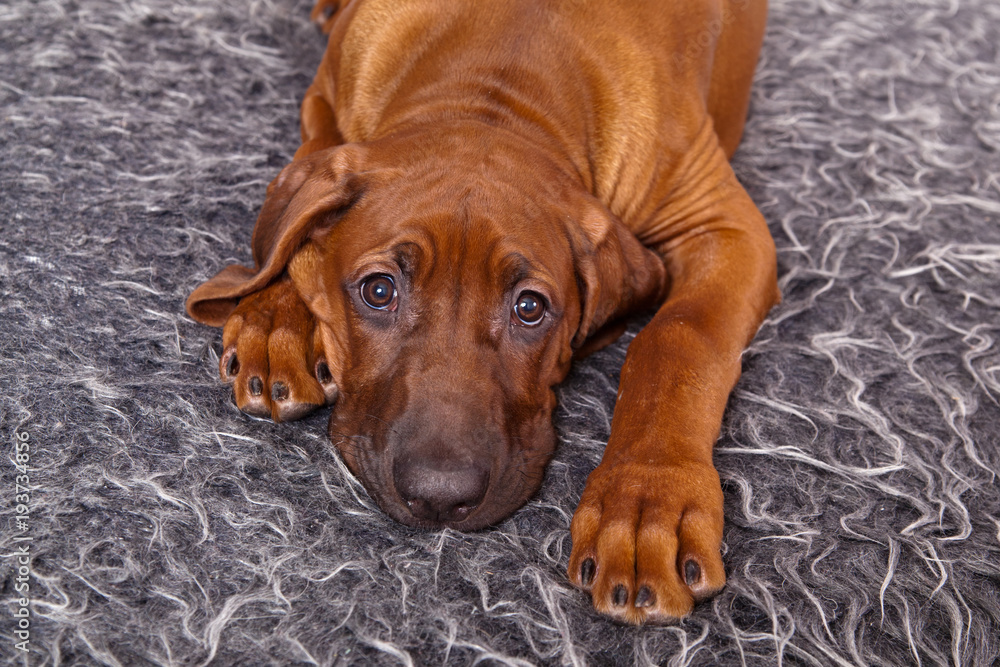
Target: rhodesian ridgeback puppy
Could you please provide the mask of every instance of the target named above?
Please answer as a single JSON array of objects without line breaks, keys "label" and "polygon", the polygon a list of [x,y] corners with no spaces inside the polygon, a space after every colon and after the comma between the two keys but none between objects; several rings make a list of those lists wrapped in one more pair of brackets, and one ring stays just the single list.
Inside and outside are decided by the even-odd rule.
[{"label": "rhodesian ridgeback puppy", "polygon": [[635,623],[676,619],[723,586],[723,496],[711,454],[728,396],[740,374],[742,352],[777,299],[775,248],[764,220],[727,163],[741,136],[767,11],[763,0],[322,0],[313,12],[329,34],[329,46],[301,108],[302,145],[271,184],[253,233],[254,269],[231,265],[193,291],[186,305],[193,319],[224,328],[221,375],[232,384],[236,405],[249,414],[287,421],[331,402],[330,435],[346,464],[388,514],[403,523],[426,528],[478,529],[509,516],[537,490],[556,441],[551,419],[556,385],[566,376],[573,358],[617,338],[623,316],[656,307],[656,315],[628,346],[607,450],[588,480],[573,521],[569,576],[604,614]]}]

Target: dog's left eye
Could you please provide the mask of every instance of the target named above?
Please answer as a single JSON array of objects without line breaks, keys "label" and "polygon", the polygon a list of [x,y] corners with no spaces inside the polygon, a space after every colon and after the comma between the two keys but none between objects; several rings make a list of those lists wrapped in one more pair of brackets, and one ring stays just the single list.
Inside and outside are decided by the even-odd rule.
[{"label": "dog's left eye", "polygon": [[378,310],[390,310],[395,304],[397,295],[394,282],[391,276],[384,274],[376,274],[366,279],[362,284],[360,290],[360,294],[365,304],[371,308]]},{"label": "dog's left eye", "polygon": [[535,326],[541,322],[545,312],[545,306],[543,298],[537,293],[530,291],[524,291],[518,297],[513,309],[513,316],[512,320],[515,325]]}]

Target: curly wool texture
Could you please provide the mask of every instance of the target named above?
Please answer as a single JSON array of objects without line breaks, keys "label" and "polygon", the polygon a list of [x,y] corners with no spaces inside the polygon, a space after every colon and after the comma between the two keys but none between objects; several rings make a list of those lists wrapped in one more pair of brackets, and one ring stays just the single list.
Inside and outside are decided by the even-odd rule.
[{"label": "curly wool texture", "polygon": [[[317,66],[324,42],[307,20],[309,3],[301,0],[71,0],[5,0],[0,9],[0,368],[0,434],[12,444],[15,429],[31,436],[32,635],[29,655],[13,650],[14,503],[0,505],[0,654],[9,664],[206,665],[366,664],[647,665],[991,665],[1000,655],[1000,407],[1000,51],[1000,6],[992,0],[774,0],[747,132],[734,166],[769,221],[778,244],[783,297],[749,350],[715,450],[726,496],[726,590],[673,626],[630,628],[603,620],[565,578],[571,516],[588,473],[600,458],[629,336],[577,366],[560,390],[559,450],[538,496],[501,526],[473,534],[418,532],[393,523],[378,510],[329,449],[325,414],[280,426],[245,418],[233,408],[216,372],[219,333],[186,319],[181,305],[188,291],[229,262],[249,263],[249,235],[267,183],[297,147],[298,103]],[[0,472],[5,498],[13,498],[14,468],[6,456]]]}]

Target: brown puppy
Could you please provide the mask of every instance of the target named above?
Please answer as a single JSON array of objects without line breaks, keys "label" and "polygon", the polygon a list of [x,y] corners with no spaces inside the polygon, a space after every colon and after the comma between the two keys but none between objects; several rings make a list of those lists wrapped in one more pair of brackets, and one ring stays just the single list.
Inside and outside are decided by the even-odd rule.
[{"label": "brown puppy", "polygon": [[225,328],[221,375],[233,383],[236,402],[246,412],[286,421],[335,400],[329,431],[344,460],[388,514],[409,525],[475,529],[505,518],[536,491],[555,444],[552,388],[566,376],[572,357],[614,339],[622,316],[660,304],[658,313],[628,347],[607,453],[589,478],[572,524],[571,581],[590,592],[597,610],[632,623],[685,616],[695,601],[722,588],[722,493],[711,455],[727,397],[740,373],[740,354],[777,298],[775,250],[763,219],[727,164],[742,132],[766,11],[766,0],[321,0],[314,12],[330,34],[328,50],[302,105],[302,147],[270,187],[253,235],[254,270],[231,266],[192,292],[187,309],[198,321]]}]

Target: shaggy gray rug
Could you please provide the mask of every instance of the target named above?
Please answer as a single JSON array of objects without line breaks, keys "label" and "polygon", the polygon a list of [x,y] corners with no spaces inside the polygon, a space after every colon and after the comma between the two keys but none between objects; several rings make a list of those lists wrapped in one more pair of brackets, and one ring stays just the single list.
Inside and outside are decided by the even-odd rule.
[{"label": "shaggy gray rug", "polygon": [[[735,167],[773,227],[784,296],[745,357],[745,373],[730,403],[715,457],[725,487],[727,589],[684,621],[668,627],[622,627],[599,617],[565,578],[571,515],[588,473],[600,458],[628,338],[579,365],[561,389],[560,447],[540,494],[512,518],[478,534],[424,533],[395,524],[379,512],[330,451],[323,414],[281,426],[246,418],[233,407],[216,371],[219,332],[189,321],[181,306],[188,291],[229,262],[249,263],[249,234],[267,184],[297,147],[297,106],[322,53],[323,40],[308,20],[309,0],[2,0],[0,14],[0,420],[5,455],[0,467],[0,654],[9,664],[214,665],[356,664],[992,665],[1000,654],[1000,350],[1000,4],[993,0],[775,0],[750,121]],[[27,438],[29,498],[16,499],[16,438]],[[17,616],[28,583],[28,631]],[[31,564],[18,574],[22,548]]]}]

